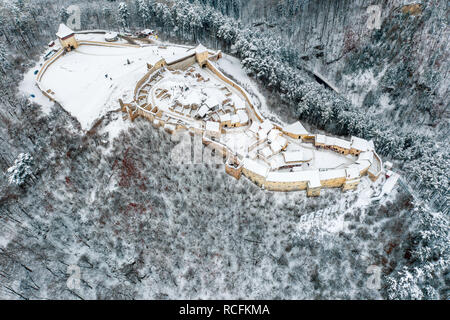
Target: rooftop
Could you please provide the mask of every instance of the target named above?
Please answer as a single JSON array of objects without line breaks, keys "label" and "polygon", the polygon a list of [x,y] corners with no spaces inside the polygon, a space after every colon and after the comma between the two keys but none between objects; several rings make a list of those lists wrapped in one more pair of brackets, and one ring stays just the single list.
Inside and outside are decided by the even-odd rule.
[{"label": "rooftop", "polygon": [[74,31],[72,30],[64,24],[62,22],[59,26],[58,32],[56,33],[57,37],[61,39],[72,35],[74,34]]},{"label": "rooftop", "polygon": [[290,152],[284,152],[283,155],[286,162],[297,162],[304,161],[304,155],[303,151],[294,151]]},{"label": "rooftop", "polygon": [[243,162],[243,167],[250,171],[254,172],[254,173],[259,175],[263,177],[266,177],[269,171],[269,168],[266,166],[256,161],[249,158],[245,158]]},{"label": "rooftop", "polygon": [[206,131],[215,132],[220,132],[220,124],[218,122],[212,121],[207,121],[205,127]]},{"label": "rooftop", "polygon": [[305,135],[309,134],[307,130],[304,127],[299,121],[297,121],[283,128],[284,131],[296,135]]},{"label": "rooftop", "polygon": [[370,145],[368,141],[364,139],[352,136],[351,141],[351,148],[352,148],[359,151],[366,151],[370,150]]}]

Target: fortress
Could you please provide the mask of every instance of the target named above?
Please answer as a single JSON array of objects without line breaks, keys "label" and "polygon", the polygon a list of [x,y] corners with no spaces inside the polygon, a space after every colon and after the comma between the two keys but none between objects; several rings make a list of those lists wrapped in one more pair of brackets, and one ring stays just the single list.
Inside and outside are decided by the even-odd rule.
[{"label": "fortress", "polygon": [[[162,127],[170,134],[180,131],[188,132],[192,135],[201,135],[203,144],[213,149],[225,159],[225,171],[238,180],[243,175],[262,188],[275,191],[307,190],[307,196],[319,196],[322,188],[340,188],[345,191],[355,189],[363,176],[368,175],[374,182],[382,172],[382,161],[375,151],[373,142],[353,136],[350,141],[321,134],[313,134],[307,131],[300,122],[285,126],[273,122],[263,117],[243,88],[223,74],[216,66],[222,55],[221,51],[214,52],[200,45],[193,48],[173,51],[172,56],[167,53],[169,46],[154,43],[151,48],[158,51],[159,56],[148,60],[145,75],[135,84],[131,101],[118,100],[125,117],[133,121],[138,117],[143,117],[152,123],[154,127]],[[77,40],[73,33],[61,26],[58,35],[62,47],[56,55],[56,59],[70,51],[77,51],[80,46],[124,46],[128,45],[95,41]],[[41,87],[42,77],[46,70],[54,61],[52,59],[44,64],[37,77],[37,84],[44,94],[53,99],[53,90]]]},{"label": "fortress", "polygon": [[[204,145],[209,145],[226,157],[226,172],[237,179],[244,175],[259,186],[268,190],[279,191],[307,190],[309,196],[318,196],[322,187],[339,187],[343,190],[356,189],[362,176],[367,174],[374,182],[379,176],[382,169],[382,163],[375,151],[373,143],[356,137],[348,141],[319,134],[313,135],[306,131],[299,121],[283,128],[262,117],[256,109],[245,91],[216,68],[212,62],[221,58],[221,52],[212,52],[200,45],[185,54],[169,61],[162,59],[154,65],[148,65],[148,73],[136,84],[134,100],[129,103],[120,102],[122,110],[132,121],[139,116],[146,118],[156,127],[164,127],[167,132],[172,133],[178,130],[188,130],[193,134],[201,134]],[[311,148],[327,150],[342,155],[354,156],[354,163],[336,168],[303,170],[311,161]],[[235,136],[237,141],[229,141],[226,136]],[[309,143],[310,148],[302,147]],[[193,88],[192,82],[198,85]]]}]

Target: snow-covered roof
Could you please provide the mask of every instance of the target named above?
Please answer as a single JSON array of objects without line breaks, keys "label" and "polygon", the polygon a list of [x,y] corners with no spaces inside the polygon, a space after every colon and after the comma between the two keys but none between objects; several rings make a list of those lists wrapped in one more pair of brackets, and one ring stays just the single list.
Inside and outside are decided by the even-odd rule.
[{"label": "snow-covered roof", "polygon": [[364,151],[366,152],[361,152],[358,157],[357,162],[362,162],[360,161],[368,160],[371,164],[373,161],[373,152],[371,151]]},{"label": "snow-covered roof", "polygon": [[392,162],[388,161],[387,160],[384,164],[384,167],[389,170],[393,167],[393,166]]},{"label": "snow-covered roof", "polygon": [[320,171],[319,173],[320,179],[321,181],[334,179],[339,178],[344,178],[346,177],[346,173],[345,169],[331,169],[333,170]]},{"label": "snow-covered roof", "polygon": [[220,117],[220,121],[223,122],[227,122],[231,121],[231,117],[229,113],[226,113],[219,116]]},{"label": "snow-covered roof", "polygon": [[57,37],[61,39],[72,35],[74,34],[74,31],[72,30],[64,24],[62,22],[59,26],[58,32],[56,33]]},{"label": "snow-covered roof", "polygon": [[209,108],[205,105],[204,105],[197,111],[197,115],[202,118],[204,117],[209,110]]},{"label": "snow-covered roof", "polygon": [[351,148],[352,148],[359,151],[366,151],[370,149],[370,145],[368,141],[364,139],[352,136],[351,141]]},{"label": "snow-covered roof", "polygon": [[266,177],[269,171],[269,168],[265,165],[261,163],[251,159],[247,158],[245,158],[243,162],[243,167],[248,170],[263,177]]},{"label": "snow-covered roof", "polygon": [[207,121],[205,127],[206,131],[217,133],[220,133],[220,124],[218,122],[212,121]]},{"label": "snow-covered roof", "polygon": [[304,171],[288,172],[283,172],[277,171],[268,173],[266,180],[272,182],[299,182],[312,181],[314,185],[320,184],[319,175],[319,170],[302,170]]},{"label": "snow-covered roof", "polygon": [[308,182],[308,188],[317,188],[321,187],[320,177],[319,175],[319,171],[312,171],[314,172],[311,176]]},{"label": "snow-covered roof", "polygon": [[268,136],[268,140],[271,142],[273,142],[277,137],[281,135],[281,131],[280,131],[277,129],[273,129],[269,132]]},{"label": "snow-covered roof", "polygon": [[201,122],[195,121],[194,122],[190,122],[190,127],[197,129],[202,129],[202,127],[203,127]]},{"label": "snow-covered roof", "polygon": [[325,144],[329,146],[334,146],[335,144],[335,142],[336,138],[328,136],[326,136],[325,140]]},{"label": "snow-covered roof", "polygon": [[346,171],[346,179],[348,180],[360,178],[360,173],[359,169],[357,165],[350,165],[349,167],[345,169]]},{"label": "snow-covered roof", "polygon": [[210,109],[220,104],[216,97],[212,96],[209,96],[204,102],[205,105]]},{"label": "snow-covered roof", "polygon": [[360,172],[367,169],[371,166],[371,162],[367,160],[362,160],[357,162],[358,169]]},{"label": "snow-covered roof", "polygon": [[303,149],[303,153],[304,161],[309,161],[313,159],[313,150],[307,149]]},{"label": "snow-covered roof", "polygon": [[272,170],[275,170],[286,165],[284,158],[281,154],[278,154],[274,156],[270,159],[270,166]]},{"label": "snow-covered roof", "polygon": [[278,153],[285,147],[287,143],[287,139],[281,136],[277,136],[272,142],[270,145],[271,150],[272,148],[273,153]]},{"label": "snow-covered roof", "polygon": [[261,140],[265,140],[267,137],[267,131],[263,130],[265,129],[260,129],[257,133],[259,139]]},{"label": "snow-covered roof", "polygon": [[239,110],[235,113],[239,116],[240,122],[241,123],[247,123],[249,119],[247,113],[243,110]]},{"label": "snow-covered roof", "polygon": [[140,33],[150,35],[151,33],[152,35],[154,31],[150,29],[145,29],[140,32]]},{"label": "snow-covered roof", "polygon": [[237,114],[233,114],[231,117],[231,124],[236,124],[240,122],[240,118]]},{"label": "snow-covered roof", "polygon": [[251,132],[255,133],[256,134],[258,132],[259,128],[259,124],[257,122],[253,122],[249,128],[248,130]]},{"label": "snow-covered roof", "polygon": [[287,132],[291,133],[295,135],[305,135],[309,134],[307,130],[304,127],[299,121],[297,121],[283,128],[284,131]]},{"label": "snow-covered roof", "polygon": [[184,108],[181,106],[179,106],[175,108],[174,111],[179,113],[183,113],[182,112]]},{"label": "snow-covered roof", "polygon": [[249,151],[248,156],[249,158],[254,159],[257,157],[257,149],[253,149]]},{"label": "snow-covered roof", "polygon": [[316,143],[325,144],[327,139],[328,138],[324,135],[320,134],[316,134],[315,137],[315,141]]},{"label": "snow-covered roof", "polygon": [[303,151],[293,151],[289,152],[283,152],[283,154],[285,162],[289,163],[290,162],[295,162],[304,161],[304,155]]},{"label": "snow-covered roof", "polygon": [[266,119],[261,125],[261,130],[264,130],[267,134],[273,127],[273,125],[270,120]]},{"label": "snow-covered roof", "polygon": [[282,148],[286,147],[287,143],[288,145],[288,141],[285,137],[281,136],[277,136],[274,142],[278,143]]},{"label": "snow-covered roof", "polygon": [[395,186],[400,176],[400,175],[394,172],[392,172],[392,173],[388,179],[387,179],[382,188],[382,193],[388,194],[391,193]]},{"label": "snow-covered roof", "polygon": [[336,139],[335,137],[333,146],[335,146],[346,149],[350,149],[351,145],[350,141],[345,140],[337,138]]},{"label": "snow-covered roof", "polygon": [[278,143],[275,141],[271,143],[270,146],[270,147],[274,154],[278,153],[282,150],[282,146]]},{"label": "snow-covered roof", "polygon": [[207,51],[208,51],[208,49],[200,43],[197,46],[189,50],[188,49],[188,53],[201,53]]},{"label": "snow-covered roof", "polygon": [[268,147],[263,148],[260,152],[263,157],[268,158],[273,154],[271,148],[267,146]]},{"label": "snow-covered roof", "polygon": [[105,39],[108,40],[108,39],[110,40],[114,39],[118,37],[118,33],[116,32],[109,32],[105,34]]},{"label": "snow-covered roof", "polygon": [[182,53],[166,59],[166,63],[170,65],[171,64],[180,60],[182,60],[191,56],[195,54],[196,53],[201,53],[207,51],[208,51],[208,49],[202,45],[200,43],[199,45],[186,51]]}]

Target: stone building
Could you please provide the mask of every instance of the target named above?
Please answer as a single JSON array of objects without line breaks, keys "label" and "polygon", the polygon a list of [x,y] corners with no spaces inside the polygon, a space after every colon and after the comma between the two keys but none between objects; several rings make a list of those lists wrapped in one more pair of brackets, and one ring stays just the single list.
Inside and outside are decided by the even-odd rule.
[{"label": "stone building", "polygon": [[56,34],[60,42],[62,48],[68,51],[78,48],[78,43],[75,37],[75,34],[73,30],[72,30],[64,24],[60,24],[59,27],[58,31]]}]

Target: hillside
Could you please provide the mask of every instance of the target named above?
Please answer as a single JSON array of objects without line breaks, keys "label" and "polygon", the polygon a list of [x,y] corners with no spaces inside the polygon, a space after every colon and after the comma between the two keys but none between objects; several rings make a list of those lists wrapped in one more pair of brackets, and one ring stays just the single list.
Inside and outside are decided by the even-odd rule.
[{"label": "hillside", "polygon": [[[445,1],[427,1],[411,7],[400,1],[371,1],[382,8],[380,30],[366,30],[366,1],[268,1],[165,1],[139,0],[121,4],[117,1],[57,0],[12,0],[0,2],[0,225],[0,299],[448,299],[450,251],[448,229],[450,155],[448,145],[448,30]],[[61,22],[68,23],[71,5],[78,5],[81,30],[118,31],[124,44],[134,32],[149,28],[156,29],[161,46],[193,48],[200,43],[214,50],[222,50],[225,59],[216,63],[225,75],[244,88],[264,116],[275,123],[301,121],[309,132],[350,140],[353,135],[371,141],[384,162],[392,162],[397,179],[387,184],[393,173],[386,170],[375,183],[364,176],[356,190],[323,189],[320,197],[307,197],[305,192],[271,192],[245,179],[236,180],[225,173],[224,164],[173,164],[172,153],[178,141],[140,116],[132,122],[120,110],[118,86],[131,85],[122,93],[129,100],[137,80],[146,73],[147,56],[131,55],[131,50],[120,49],[127,59],[102,49],[104,60],[99,60],[99,51],[83,48],[66,55],[67,64],[55,64],[47,79],[61,104],[45,99],[33,82]],[[77,69],[79,54],[94,67]],[[105,76],[104,69],[121,64]]]}]

